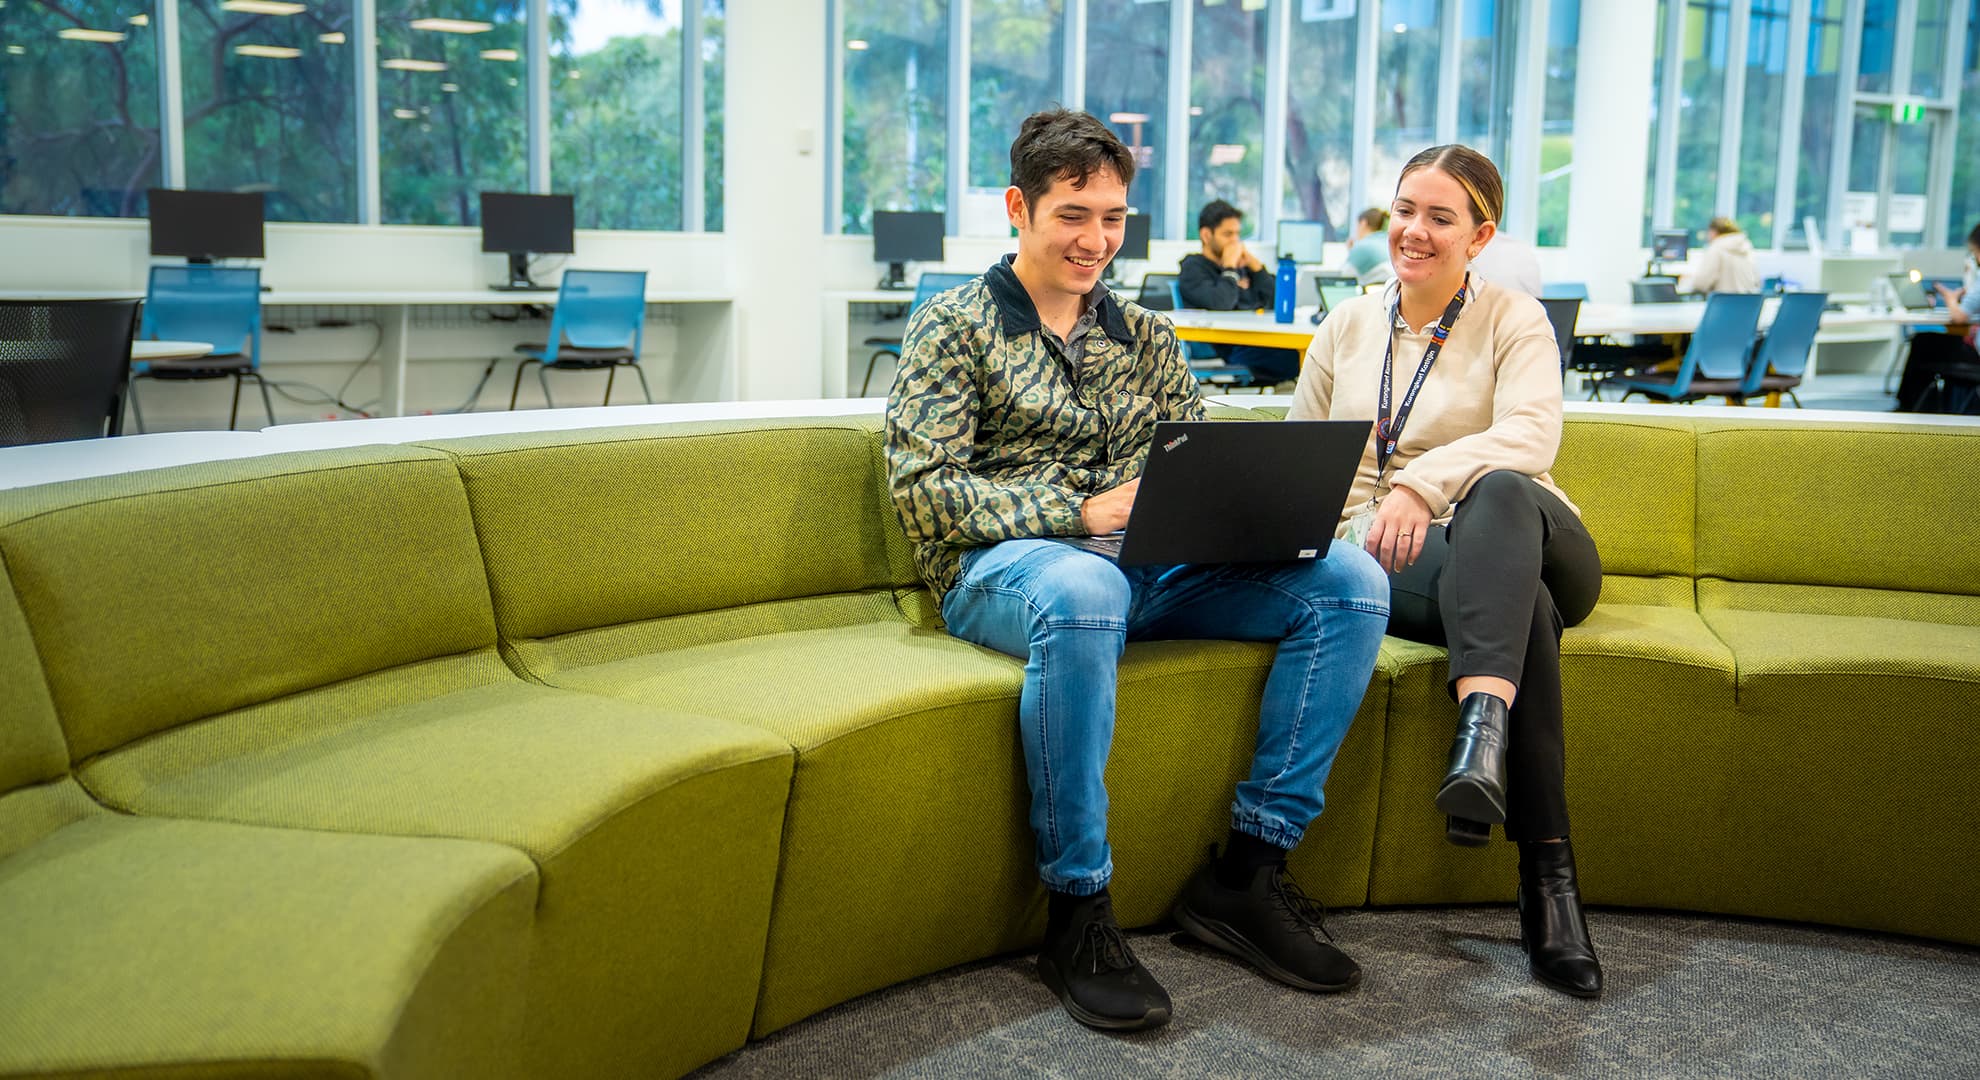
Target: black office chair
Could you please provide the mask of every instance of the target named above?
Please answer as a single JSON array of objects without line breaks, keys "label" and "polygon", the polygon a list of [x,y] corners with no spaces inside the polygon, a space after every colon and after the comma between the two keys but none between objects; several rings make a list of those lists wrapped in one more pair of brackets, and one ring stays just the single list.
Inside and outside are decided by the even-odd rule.
[{"label": "black office chair", "polygon": [[120,435],[123,406],[130,373],[130,355],[142,305],[138,300],[0,300],[0,445],[20,445]]},{"label": "black office chair", "polygon": [[1582,298],[1542,298],[1541,302],[1554,331],[1560,355],[1562,373],[1568,370],[1575,347],[1574,333]]}]

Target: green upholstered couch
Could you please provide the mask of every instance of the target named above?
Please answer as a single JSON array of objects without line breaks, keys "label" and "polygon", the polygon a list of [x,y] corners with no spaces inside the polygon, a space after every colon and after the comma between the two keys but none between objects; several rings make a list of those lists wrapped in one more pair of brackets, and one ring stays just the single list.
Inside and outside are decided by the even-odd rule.
[{"label": "green upholstered couch", "polygon": [[[885,497],[877,418],[710,423],[552,432],[241,459],[0,493],[0,1075],[672,1076],[836,1002],[925,972],[1033,943],[1042,928],[1014,719],[1021,664],[942,633]],[[1797,919],[1980,943],[1980,823],[1968,799],[1980,754],[1980,545],[1973,544],[1980,430],[1677,416],[1571,417],[1556,475],[1582,507],[1606,559],[1603,603],[1564,643],[1575,838],[1590,901]],[[1245,767],[1271,647],[1222,641],[1133,644],[1125,657],[1110,783],[1118,913],[1131,924],[1153,923],[1226,826],[1228,792]],[[1330,905],[1503,901],[1511,897],[1511,849],[1452,849],[1429,802],[1452,718],[1441,650],[1390,639],[1327,789],[1327,811],[1295,858],[1300,879]]]}]

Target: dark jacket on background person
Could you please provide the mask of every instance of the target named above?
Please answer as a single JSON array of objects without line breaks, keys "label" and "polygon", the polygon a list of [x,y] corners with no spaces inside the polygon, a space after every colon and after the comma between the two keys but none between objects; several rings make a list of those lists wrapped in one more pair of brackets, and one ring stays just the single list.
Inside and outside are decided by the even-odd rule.
[{"label": "dark jacket on background person", "polygon": [[1184,257],[1180,265],[1178,285],[1183,307],[1219,311],[1265,309],[1274,306],[1275,276],[1269,267],[1249,274],[1249,286],[1239,286],[1239,279],[1247,275],[1235,269],[1224,269],[1207,256],[1197,253]]}]

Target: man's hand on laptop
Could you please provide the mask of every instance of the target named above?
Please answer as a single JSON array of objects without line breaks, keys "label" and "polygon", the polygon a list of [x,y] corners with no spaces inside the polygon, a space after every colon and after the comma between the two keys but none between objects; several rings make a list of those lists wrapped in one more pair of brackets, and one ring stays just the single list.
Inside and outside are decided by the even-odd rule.
[{"label": "man's hand on laptop", "polygon": [[1082,521],[1089,535],[1097,536],[1122,531],[1126,525],[1139,484],[1139,477],[1109,490],[1087,497],[1081,505]]},{"label": "man's hand on laptop", "polygon": [[1381,500],[1363,546],[1385,569],[1398,572],[1414,563],[1421,553],[1431,518],[1429,509],[1422,497],[1407,487],[1395,486]]}]

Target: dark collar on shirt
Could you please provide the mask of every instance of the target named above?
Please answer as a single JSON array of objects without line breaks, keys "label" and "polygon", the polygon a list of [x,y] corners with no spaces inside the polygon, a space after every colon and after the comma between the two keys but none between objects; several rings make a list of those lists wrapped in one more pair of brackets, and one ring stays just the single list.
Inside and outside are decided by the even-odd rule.
[{"label": "dark collar on shirt", "polygon": [[[985,272],[984,279],[995,302],[1005,332],[1014,335],[1034,332],[1040,329],[1041,324],[1033,301],[1011,268],[1015,255],[1006,255]],[[1096,324],[1109,338],[1124,345],[1131,345],[1133,340],[1120,305],[1106,285],[1100,284],[1088,298],[1097,304]]]}]

